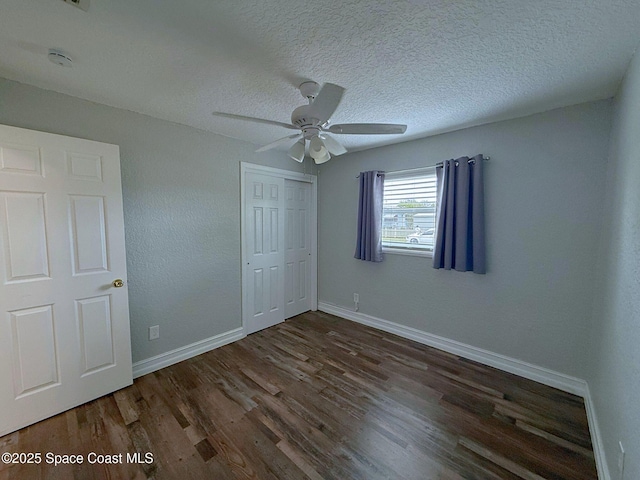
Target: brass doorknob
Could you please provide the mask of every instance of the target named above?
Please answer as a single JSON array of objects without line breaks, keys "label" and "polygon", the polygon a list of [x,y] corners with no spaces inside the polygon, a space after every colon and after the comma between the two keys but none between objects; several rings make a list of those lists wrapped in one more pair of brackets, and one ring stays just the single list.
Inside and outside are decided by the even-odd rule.
[{"label": "brass doorknob", "polygon": [[114,283],[112,283],[115,288],[118,288],[123,287],[124,283],[122,279],[117,279],[112,282]]}]

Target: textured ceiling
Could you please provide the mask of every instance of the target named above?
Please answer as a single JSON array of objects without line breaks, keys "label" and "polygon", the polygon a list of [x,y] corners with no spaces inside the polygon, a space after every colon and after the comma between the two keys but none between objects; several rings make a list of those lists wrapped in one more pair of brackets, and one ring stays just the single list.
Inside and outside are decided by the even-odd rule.
[{"label": "textured ceiling", "polygon": [[[237,138],[261,145],[292,133],[286,129],[211,116],[213,110],[289,122],[292,109],[305,103],[296,88],[302,80],[336,83],[348,89],[331,122],[395,122],[409,125],[404,136],[335,136],[351,151],[405,140],[614,95],[640,37],[640,0],[408,0],[404,1],[302,0],[91,0],[88,13],[57,0],[0,0],[0,76],[13,80]],[[46,54],[51,47],[65,50],[75,61],[71,69],[49,63]]]}]

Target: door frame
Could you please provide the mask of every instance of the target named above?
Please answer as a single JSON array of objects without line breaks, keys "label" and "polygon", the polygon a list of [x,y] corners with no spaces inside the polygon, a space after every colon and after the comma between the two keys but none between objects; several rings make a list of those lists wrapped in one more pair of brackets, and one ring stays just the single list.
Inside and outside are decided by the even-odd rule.
[{"label": "door frame", "polygon": [[311,216],[310,220],[311,254],[310,277],[311,311],[317,311],[318,307],[317,279],[318,273],[317,214],[317,176],[310,174],[254,164],[246,162],[240,162],[240,199],[241,213],[240,217],[241,245],[241,278],[242,300],[242,326],[244,335],[247,336],[247,320],[245,316],[249,310],[247,277],[245,273],[245,267],[249,261],[246,249],[245,227],[246,215],[246,172],[268,175],[279,178],[303,182],[311,184],[311,203],[310,208]]}]

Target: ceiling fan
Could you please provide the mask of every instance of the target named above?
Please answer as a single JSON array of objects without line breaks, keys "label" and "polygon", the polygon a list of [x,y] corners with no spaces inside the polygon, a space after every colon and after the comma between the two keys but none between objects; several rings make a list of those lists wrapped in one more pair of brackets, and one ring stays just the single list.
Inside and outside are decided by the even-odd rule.
[{"label": "ceiling fan", "polygon": [[347,152],[346,148],[342,145],[329,134],[351,134],[360,135],[403,134],[408,126],[400,124],[358,123],[330,125],[329,119],[339,105],[345,89],[335,84],[325,83],[321,88],[316,82],[308,81],[302,83],[299,88],[301,94],[309,103],[295,109],[291,116],[291,124],[270,120],[220,112],[212,112],[217,116],[279,126],[294,130],[301,130],[301,133],[296,133],[280,139],[259,148],[256,152],[266,151],[288,142],[296,140],[288,153],[289,157],[299,162],[303,162],[307,140],[309,153],[317,165],[327,162],[331,157],[341,155]]}]

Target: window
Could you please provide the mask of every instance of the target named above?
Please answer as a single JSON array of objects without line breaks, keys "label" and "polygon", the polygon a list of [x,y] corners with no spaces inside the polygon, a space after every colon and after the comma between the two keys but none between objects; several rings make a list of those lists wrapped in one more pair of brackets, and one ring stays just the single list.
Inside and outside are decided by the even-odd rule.
[{"label": "window", "polygon": [[435,238],[436,192],[436,171],[434,166],[427,168],[396,172],[389,172],[385,174],[383,205],[383,218],[382,239],[383,251],[389,253],[401,253],[419,255],[432,256]]}]

